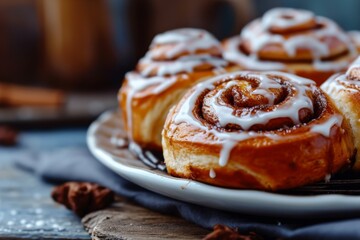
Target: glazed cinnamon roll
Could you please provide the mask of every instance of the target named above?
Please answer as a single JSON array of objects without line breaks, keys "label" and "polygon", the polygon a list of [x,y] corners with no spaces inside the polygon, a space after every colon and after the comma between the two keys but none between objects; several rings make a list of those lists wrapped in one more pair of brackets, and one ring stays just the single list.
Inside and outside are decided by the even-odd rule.
[{"label": "glazed cinnamon roll", "polygon": [[336,23],[329,19],[324,17],[316,16],[311,11],[286,8],[277,8],[267,11],[261,19],[257,19],[248,24],[242,31],[240,35],[224,41],[224,58],[239,65],[244,69],[253,70],[278,70],[293,73],[300,76],[312,79],[319,85],[333,74],[346,69],[350,63],[357,56],[357,50],[350,38]]},{"label": "glazed cinnamon roll", "polygon": [[349,68],[345,74],[337,74],[333,76],[320,87],[331,97],[338,108],[344,115],[347,120],[351,125],[353,133],[355,145],[357,149],[356,160],[354,165],[354,169],[360,170],[360,56]]},{"label": "glazed cinnamon roll", "polygon": [[349,164],[354,151],[354,146],[349,124],[343,120],[343,116],[323,92],[316,85],[313,81],[290,74],[277,72],[234,72],[211,78],[193,87],[169,113],[164,126],[162,142],[165,161],[168,173],[174,176],[192,179],[211,184],[226,187],[251,189],[276,190],[292,188],[326,179],[343,167]]},{"label": "glazed cinnamon roll", "polygon": [[189,89],[192,85],[207,78],[231,69],[230,64],[222,58],[221,44],[209,33],[204,30],[196,29],[177,29],[160,34],[155,37],[152,42],[148,53],[138,63],[135,71],[129,72],[126,76],[122,87],[119,93],[119,100],[123,113],[125,125],[130,140],[135,142],[145,148],[157,150],[161,150],[161,133],[166,116],[170,107],[178,101],[182,96],[185,90]]}]

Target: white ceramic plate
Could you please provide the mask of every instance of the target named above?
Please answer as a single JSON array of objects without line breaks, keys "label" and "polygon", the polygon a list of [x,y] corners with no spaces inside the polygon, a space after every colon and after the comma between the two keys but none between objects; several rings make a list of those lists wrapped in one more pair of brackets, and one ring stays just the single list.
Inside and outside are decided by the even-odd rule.
[{"label": "white ceramic plate", "polygon": [[106,166],[124,178],[147,189],[172,198],[200,205],[228,211],[245,213],[257,215],[279,216],[286,217],[324,217],[338,215],[360,215],[360,196],[355,196],[330,194],[310,196],[294,196],[251,190],[239,190],[217,187],[190,180],[172,177],[166,173],[159,170],[155,170],[148,167],[135,157],[125,148],[122,149],[115,146],[114,141],[125,136],[120,114],[119,112],[106,112],[99,117],[89,128],[87,138],[87,142],[90,150],[96,158]]}]

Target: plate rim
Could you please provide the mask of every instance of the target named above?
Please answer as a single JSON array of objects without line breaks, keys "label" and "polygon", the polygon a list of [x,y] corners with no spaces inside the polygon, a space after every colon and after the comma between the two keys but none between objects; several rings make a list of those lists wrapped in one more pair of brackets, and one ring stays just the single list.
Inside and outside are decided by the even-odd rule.
[{"label": "plate rim", "polygon": [[[360,196],[338,194],[334,194],[303,196],[293,196],[256,190],[231,189],[214,186],[188,179],[178,178],[171,176],[163,176],[150,169],[147,170],[123,164],[115,160],[113,155],[109,153],[104,149],[99,148],[96,144],[96,131],[108,120],[116,117],[116,110],[110,110],[103,113],[89,126],[86,137],[88,148],[98,161],[122,177],[146,189],[171,198],[191,203],[226,211],[234,211],[239,213],[256,214],[261,208],[261,215],[289,217],[313,215],[315,213],[319,215],[336,214],[347,214],[357,210],[360,214]],[[160,187],[164,187],[165,191],[161,188],[156,188],[150,185],[153,183],[159,183]],[[196,199],[201,197],[211,198],[215,198],[208,201],[203,201]],[[231,206],[227,203],[239,203],[235,206]],[[190,196],[196,197],[193,200],[185,196]],[[145,182],[140,179],[145,178],[150,181]],[[222,200],[226,202],[223,203],[215,203]],[[170,188],[173,192],[167,192]],[[220,193],[222,197],[216,197]],[[267,205],[267,208],[261,207]],[[181,194],[187,195],[182,197]]]}]

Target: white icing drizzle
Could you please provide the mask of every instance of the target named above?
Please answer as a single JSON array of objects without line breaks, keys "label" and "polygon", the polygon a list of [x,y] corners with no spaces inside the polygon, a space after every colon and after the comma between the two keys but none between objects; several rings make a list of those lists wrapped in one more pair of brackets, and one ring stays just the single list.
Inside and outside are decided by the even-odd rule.
[{"label": "white icing drizzle", "polygon": [[[344,74],[336,74],[334,75],[321,85],[321,89],[329,93],[338,92],[336,91],[344,90],[354,92],[358,92],[360,88],[360,81],[352,80],[347,79],[346,75]],[[355,86],[359,89],[356,89],[346,86]]]},{"label": "white icing drizzle", "polygon": [[165,32],[156,36],[152,42],[151,46],[162,44],[175,44],[171,49],[163,49],[153,50],[149,53],[151,57],[155,57],[164,54],[170,58],[175,56],[181,53],[186,52],[193,53],[201,49],[206,49],[214,47],[216,48],[220,48],[220,44],[218,40],[211,35],[211,34],[204,30],[192,28],[181,28],[183,29],[178,29]]},{"label": "white icing drizzle", "polygon": [[[188,79],[187,73],[192,73],[197,66],[207,64],[213,67],[213,70],[220,72],[229,64],[226,60],[209,54],[193,54],[198,50],[203,49],[216,48],[220,51],[221,46],[219,41],[214,38],[211,34],[204,30],[188,28],[183,28],[170,31],[157,35],[151,43],[150,50],[145,57],[140,60],[139,65],[140,73],[133,72],[127,73],[126,78],[128,83],[128,87],[126,103],[127,117],[127,123],[130,141],[132,141],[132,106],[134,97],[143,97],[152,94],[158,94],[164,91],[173,85],[179,78]],[[161,54],[166,54],[169,58],[186,51],[189,55],[180,57],[174,60],[164,61],[157,61],[153,58]],[[155,49],[152,47],[163,44],[173,44],[169,49],[168,47]],[[151,76],[153,74],[156,76]]]},{"label": "white icing drizzle", "polygon": [[[347,74],[335,74],[332,76],[325,82],[321,85],[321,90],[322,88],[325,92],[330,93],[337,92],[343,90],[354,92],[358,92],[360,88],[360,78],[358,79],[351,80],[349,76],[351,72],[354,68],[360,68],[360,57],[358,57],[351,65],[348,69],[346,73]],[[356,86],[356,88],[348,87],[350,86]]]},{"label": "white icing drizzle", "polygon": [[360,68],[360,57],[359,57],[351,64],[346,73],[346,76],[349,76],[350,72],[355,68]]},{"label": "white icing drizzle", "polygon": [[224,165],[225,167],[227,163],[231,153],[231,151],[235,146],[238,143],[235,141],[228,140],[230,141],[224,141],[222,144],[222,148],[220,154],[219,161],[219,165],[223,167]]},{"label": "white icing drizzle", "polygon": [[209,172],[210,179],[211,178],[215,178],[216,176],[216,171],[215,173],[214,169],[211,168]]},{"label": "white icing drizzle", "polygon": [[136,143],[134,141],[130,141],[129,143],[129,147],[128,147],[131,152],[135,153],[135,155],[140,155],[142,151],[141,147]]},{"label": "white icing drizzle", "polygon": [[215,75],[220,75],[226,73],[226,70],[223,68],[218,67],[220,68],[215,68],[212,70]]},{"label": "white icing drizzle", "polygon": [[331,70],[336,71],[340,71],[344,69],[348,66],[349,62],[348,60],[336,61],[328,61],[314,60],[313,63],[314,68],[321,71],[327,71]]},{"label": "white icing drizzle", "polygon": [[115,134],[113,135],[112,136],[110,140],[111,143],[118,148],[123,148],[127,146],[128,146],[128,142],[125,138],[119,137]]},{"label": "white icing drizzle", "polygon": [[[176,76],[168,77],[158,77],[144,78],[137,73],[131,72],[126,74],[126,77],[128,84],[129,89],[127,93],[126,105],[127,117],[127,124],[129,135],[130,142],[132,139],[132,105],[134,96],[139,93],[148,88],[152,88],[152,90],[148,93],[153,94],[158,94],[163,91],[176,82]],[[145,94],[147,93],[142,93]]]},{"label": "white icing drizzle", "polygon": [[[348,48],[351,57],[355,57],[357,53],[356,48],[348,35],[340,29],[336,23],[324,17],[316,17],[309,11],[284,8],[276,8],[265,13],[262,19],[256,19],[243,28],[239,39],[235,40],[235,38],[229,41],[225,49],[224,58],[230,61],[238,63],[250,69],[257,70],[281,70],[285,68],[285,65],[274,61],[263,61],[257,59],[258,53],[265,45],[274,44],[281,44],[289,56],[295,56],[298,49],[310,49],[313,55],[313,67],[320,71],[338,71],[343,69],[349,64],[347,59],[335,61],[323,61],[322,58],[328,57],[330,52],[330,45],[322,39],[329,37],[333,37],[343,42]],[[280,34],[273,33],[267,30],[273,26],[284,28],[295,26],[307,22],[313,18],[324,27],[317,29],[312,29],[312,35],[307,34],[301,35],[295,35],[286,38]],[[247,41],[250,45],[250,56],[246,55],[239,50],[239,46],[242,41]],[[281,16],[293,16],[290,18],[284,18]]]},{"label": "white icing drizzle", "polygon": [[279,84],[279,83],[272,79],[267,78],[269,77],[260,76],[259,86],[255,89],[252,93],[256,95],[261,95],[268,99],[268,103],[269,105],[273,105],[276,97],[274,93],[269,90],[272,89],[279,89],[283,87]]},{"label": "white icing drizzle", "polygon": [[[300,123],[298,114],[300,109],[307,108],[313,111],[313,105],[310,98],[306,94],[306,90],[313,90],[316,82],[286,73],[274,72],[253,73],[247,72],[235,72],[214,77],[204,82],[199,83],[193,88],[191,93],[183,101],[173,119],[173,123],[178,124],[184,123],[194,126],[203,131],[214,135],[217,139],[218,143],[222,145],[219,158],[219,166],[226,166],[232,150],[237,143],[249,139],[257,137],[267,137],[274,140],[280,139],[276,132],[268,132],[264,133],[252,131],[222,132],[214,128],[210,129],[206,127],[194,116],[193,109],[197,100],[205,90],[213,90],[218,82],[223,79],[236,79],[236,75],[242,78],[250,77],[265,82],[261,86],[264,90],[272,88],[279,88],[278,84],[267,77],[267,75],[275,75],[287,78],[296,92],[289,101],[276,108],[272,113],[257,113],[255,117],[251,118],[250,124],[248,115],[244,115],[244,120],[242,120],[243,116],[238,117],[232,116],[233,110],[225,106],[217,106],[216,114],[221,120],[221,126],[231,123],[240,124],[245,129],[249,129],[249,127],[257,123],[265,124],[272,118],[288,117],[294,120],[295,124]],[[326,129],[326,124],[318,123],[314,126],[321,126],[317,129]],[[230,80],[226,85],[231,86],[233,80]],[[217,94],[212,98],[216,99]],[[259,91],[255,94],[261,94]],[[268,97],[265,93],[264,97]]]},{"label": "white icing drizzle", "polygon": [[249,69],[256,70],[284,70],[286,66],[283,64],[278,62],[272,61],[266,61],[260,60],[258,59],[256,54],[251,54],[253,55],[248,56],[241,51],[238,48],[241,42],[241,38],[239,37],[233,37],[227,41],[227,44],[225,50],[223,54],[225,59],[229,61],[237,63]]},{"label": "white icing drizzle", "polygon": [[[257,124],[267,124],[271,119],[282,118],[290,118],[296,124],[300,124],[299,113],[298,115],[299,110],[304,108],[314,111],[312,101],[306,94],[306,90],[311,90],[311,88],[299,83],[293,82],[293,88],[295,89],[295,93],[291,100],[286,102],[286,103],[277,107],[276,111],[264,111],[258,110],[256,113],[256,117],[250,112],[243,114],[239,117],[232,114],[234,110],[227,106],[221,105],[216,101],[218,97],[222,95],[224,91],[219,91],[212,99],[212,106],[214,113],[218,117],[221,127],[224,127],[230,123],[238,125],[245,130],[249,130],[253,126]],[[274,80],[269,78],[265,75],[248,74],[249,77],[254,78],[259,78],[260,86],[252,93],[262,95],[267,98],[271,105],[274,101],[275,97],[270,90],[271,88],[276,89],[282,88],[280,84]],[[234,81],[230,81],[224,89],[224,90],[237,83]]]},{"label": "white icing drizzle", "polygon": [[174,75],[180,73],[190,73],[194,71],[194,68],[204,64],[208,64],[216,68],[222,68],[228,65],[227,61],[221,58],[216,57],[206,54],[199,55],[195,55],[185,56],[179,58],[174,61],[153,61],[149,55],[140,60],[141,65],[146,63],[147,67],[139,73],[145,77],[148,77],[155,69],[157,72],[157,76]]},{"label": "white icing drizzle", "polygon": [[300,48],[304,48],[312,50],[313,58],[318,59],[323,56],[325,56],[329,54],[329,50],[328,46],[323,43],[319,41],[314,41],[314,38],[310,36],[296,36],[291,38],[286,41],[284,41],[284,47],[287,52],[290,56],[295,56],[296,54],[296,50]]},{"label": "white icing drizzle", "polygon": [[329,93],[340,90],[340,89],[344,89],[344,87],[343,85],[338,83],[336,79],[338,79],[340,77],[345,79],[346,78],[341,76],[343,75],[339,73],[337,74],[335,74],[332,76],[320,86],[322,90]]},{"label": "white icing drizzle", "polygon": [[267,29],[262,25],[260,20],[256,19],[248,24],[248,25],[244,27],[241,33],[241,38],[244,40],[249,41],[251,47],[251,51],[252,53],[256,53],[264,47],[264,45],[271,43],[277,43],[281,44],[285,42],[285,40],[283,36],[279,34],[274,34],[267,32]]},{"label": "white icing drizzle", "polygon": [[166,79],[162,83],[157,85],[151,92],[154,94],[158,94],[164,91],[174,84],[176,82],[176,78],[173,76],[174,77],[170,77]]},{"label": "white icing drizzle", "polygon": [[[265,13],[262,19],[262,24],[268,29],[272,27],[284,28],[288,28],[303,24],[310,21],[314,18],[314,14],[312,12],[305,10],[296,9],[288,8],[273,8]],[[291,15],[291,18],[287,17]]]},{"label": "white icing drizzle", "polygon": [[341,31],[337,25],[332,21],[324,17],[316,17],[317,22],[324,25],[324,27],[319,29],[313,30],[313,36],[309,35],[302,36],[296,35],[285,39],[282,35],[272,33],[267,31],[266,26],[262,25],[260,20],[255,20],[246,26],[242,29],[241,38],[244,40],[249,41],[251,45],[252,53],[256,53],[263,48],[266,44],[274,44],[278,43],[283,44],[286,51],[289,56],[293,56],[298,48],[305,48],[313,50],[315,59],[319,59],[322,57],[326,57],[330,51],[329,46],[320,39],[327,37],[334,37],[338,39],[351,47],[350,51],[353,51],[353,45],[348,35]]},{"label": "white icing drizzle", "polygon": [[176,77],[174,76],[165,77],[161,76],[161,77],[157,76],[148,78],[144,78],[139,74],[132,72],[126,74],[126,79],[128,80],[128,84],[130,89],[134,94],[144,90],[148,88],[152,87],[151,94],[158,94],[166,89],[176,82]]},{"label": "white icing drizzle", "polygon": [[322,124],[315,125],[311,127],[311,132],[319,133],[325,137],[330,137],[331,129],[333,126],[338,125],[336,126],[341,126],[343,119],[343,117],[342,116],[337,114],[337,115],[332,116],[326,121]]}]

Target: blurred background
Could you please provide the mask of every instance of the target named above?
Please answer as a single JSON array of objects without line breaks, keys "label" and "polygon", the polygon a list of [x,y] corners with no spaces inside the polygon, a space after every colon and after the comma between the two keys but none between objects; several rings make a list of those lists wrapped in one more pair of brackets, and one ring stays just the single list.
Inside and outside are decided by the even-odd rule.
[{"label": "blurred background", "polygon": [[116,93],[121,84],[124,73],[132,69],[138,59],[144,55],[154,35],[170,29],[182,27],[194,27],[207,29],[220,39],[228,37],[239,33],[242,27],[252,19],[261,15],[270,8],[284,6],[309,9],[320,15],[326,16],[335,20],[346,30],[360,29],[360,0],[292,0],[275,0],[271,1],[259,0],[108,0],[0,0],[0,124],[14,124],[24,127],[35,123],[42,127],[63,124],[85,124],[92,120],[102,111],[116,107]]}]

